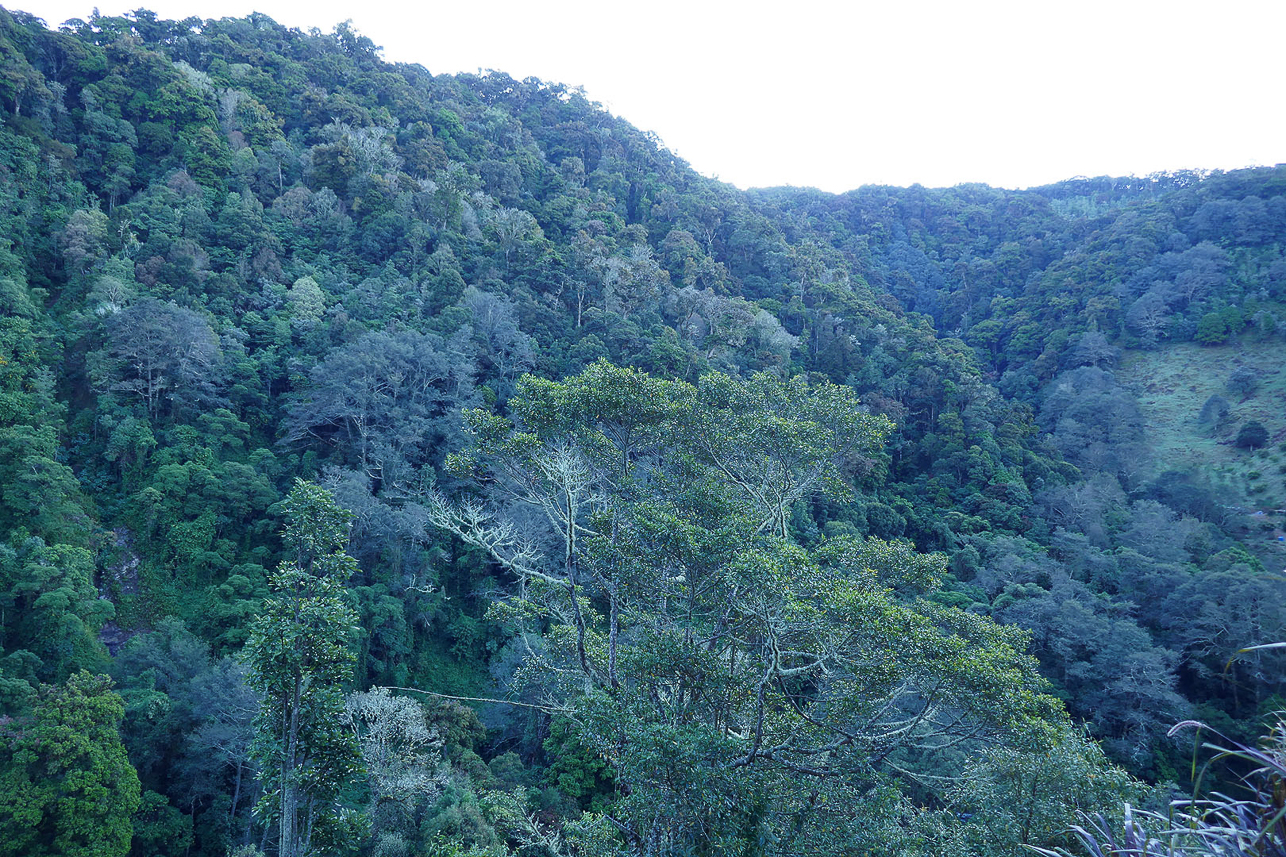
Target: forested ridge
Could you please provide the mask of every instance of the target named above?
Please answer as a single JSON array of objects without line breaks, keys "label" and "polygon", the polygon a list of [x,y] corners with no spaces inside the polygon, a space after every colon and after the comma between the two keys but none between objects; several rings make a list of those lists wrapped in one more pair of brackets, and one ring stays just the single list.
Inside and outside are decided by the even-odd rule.
[{"label": "forested ridge", "polygon": [[381,60],[378,48],[346,24],[327,34],[286,29],[267,18],[167,21],[145,11],[59,23],[0,8],[0,855],[596,855],[1021,855],[1024,845],[1070,848],[1078,814],[1154,806],[1193,789],[1193,736],[1166,731],[1192,718],[1250,745],[1285,703],[1283,648],[1250,648],[1286,639],[1286,168],[1072,180],[1026,191],[868,187],[837,195],[797,187],[742,191],[698,175],[660,143],[567,86],[495,73],[448,76]]}]

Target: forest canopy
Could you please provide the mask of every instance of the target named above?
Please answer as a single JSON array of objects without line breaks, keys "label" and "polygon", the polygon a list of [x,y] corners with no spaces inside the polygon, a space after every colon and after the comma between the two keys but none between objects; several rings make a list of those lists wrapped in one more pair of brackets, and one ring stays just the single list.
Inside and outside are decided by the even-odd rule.
[{"label": "forest canopy", "polygon": [[167,21],[146,10],[54,23],[0,9],[0,830],[0,854],[378,855],[803,854],[1011,855],[1073,845],[1077,812],[1115,814],[1125,802],[1159,807],[1194,788],[1192,745],[1167,731],[1191,717],[1250,747],[1286,694],[1286,606],[1280,569],[1286,560],[1286,168],[1075,180],[1019,192],[986,187],[739,190],[701,176],[648,135],[566,85],[493,73],[451,76],[381,60],[379,48],[346,24],[327,34],[288,29],[267,18]]}]

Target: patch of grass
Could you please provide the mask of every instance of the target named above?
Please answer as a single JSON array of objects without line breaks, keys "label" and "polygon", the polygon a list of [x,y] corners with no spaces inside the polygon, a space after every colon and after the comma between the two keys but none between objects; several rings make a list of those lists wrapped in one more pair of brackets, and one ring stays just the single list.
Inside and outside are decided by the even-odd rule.
[{"label": "patch of grass", "polygon": [[[1157,474],[1171,469],[1187,471],[1224,495],[1226,504],[1242,507],[1247,516],[1281,507],[1286,491],[1286,463],[1277,464],[1286,450],[1286,343],[1279,340],[1208,347],[1189,343],[1175,344],[1151,351],[1126,351],[1116,378],[1136,396],[1145,421],[1146,441],[1154,452],[1153,470]],[[1262,518],[1246,518],[1247,547],[1267,562],[1280,563],[1286,558],[1286,548],[1255,526]],[[1228,392],[1225,383],[1234,370],[1244,366],[1256,371],[1260,382],[1255,394],[1245,400]],[[1233,442],[1243,426],[1255,420],[1267,429],[1269,445],[1254,451],[1236,447]],[[1204,403],[1214,394],[1226,398],[1230,407],[1227,417],[1216,426],[1200,424],[1198,418]]]}]

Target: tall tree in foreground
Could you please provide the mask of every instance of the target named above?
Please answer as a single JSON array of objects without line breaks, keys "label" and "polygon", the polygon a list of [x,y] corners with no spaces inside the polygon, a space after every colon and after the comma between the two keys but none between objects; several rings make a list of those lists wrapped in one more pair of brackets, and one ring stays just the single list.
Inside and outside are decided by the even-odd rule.
[{"label": "tall tree in foreground", "polygon": [[279,857],[299,857],[346,837],[344,812],[337,800],[341,787],[360,770],[358,750],[352,732],[345,727],[344,685],[351,680],[358,616],[348,602],[343,586],[356,569],[356,562],[345,553],[349,516],[322,487],[299,481],[284,504],[287,521],[285,540],[290,559],[270,578],[271,593],[253,624],[245,652],[250,669],[250,684],[263,696],[252,751],[260,765],[265,792],[259,811],[278,825]]},{"label": "tall tree in foreground", "polygon": [[[1079,808],[1112,801],[1128,779],[1075,733],[1027,654],[1024,632],[925,599],[946,573],[944,556],[916,554],[909,544],[845,536],[807,549],[791,540],[792,506],[816,496],[841,497],[878,472],[887,421],[865,413],[849,389],[824,382],[710,375],[691,386],[600,363],[564,383],[525,378],[510,404],[515,420],[475,411],[468,415],[479,453],[470,463],[492,502],[429,499],[430,520],[490,554],[517,577],[513,593],[492,611],[513,630],[516,670],[506,679],[513,693],[563,714],[577,742],[611,767],[610,823],[629,854],[891,853],[918,839],[924,852],[969,853],[970,841],[983,840],[987,853],[1017,853],[1022,844],[1049,841]],[[995,802],[1028,822],[965,831],[957,814],[986,816]],[[1067,781],[1054,788],[1032,787],[1043,762],[1069,758]],[[962,782],[994,776],[997,787],[961,790]],[[1000,748],[1010,752],[1004,763],[982,764]],[[1026,787],[1001,787],[1030,772]]]}]

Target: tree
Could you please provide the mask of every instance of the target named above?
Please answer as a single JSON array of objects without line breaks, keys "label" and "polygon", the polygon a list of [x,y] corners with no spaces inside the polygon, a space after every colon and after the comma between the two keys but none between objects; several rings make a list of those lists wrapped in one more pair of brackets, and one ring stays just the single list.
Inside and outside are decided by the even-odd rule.
[{"label": "tree", "polygon": [[302,331],[308,331],[317,325],[325,312],[326,304],[324,293],[314,278],[306,276],[296,280],[286,294],[286,301],[290,311],[292,327]]},{"label": "tree", "polygon": [[299,857],[344,837],[344,813],[337,803],[340,788],[360,770],[356,741],[344,724],[343,686],[351,677],[358,616],[345,597],[343,585],[356,569],[356,562],[346,554],[348,513],[338,507],[325,489],[299,481],[283,505],[287,521],[285,544],[292,557],[270,579],[271,595],[252,624],[245,656],[250,667],[250,683],[262,696],[252,753],[260,765],[260,776],[266,792],[258,810],[278,824],[279,857]]},{"label": "tree", "polygon": [[100,388],[137,395],[144,405],[147,417],[154,418],[167,412],[169,403],[200,404],[216,401],[217,368],[221,358],[219,343],[206,320],[194,311],[148,297],[108,317],[107,324],[108,347],[93,370]]},{"label": "tree", "polygon": [[619,796],[609,816],[634,853],[741,850],[772,839],[781,852],[872,847],[893,838],[908,800],[895,777],[942,801],[963,774],[961,762],[987,746],[1046,747],[1066,721],[1023,650],[1025,635],[970,614],[916,599],[942,579],[945,557],[918,555],[906,544],[848,537],[824,541],[811,552],[793,543],[785,526],[796,503],[817,493],[837,496],[877,453],[887,423],[863,413],[849,390],[828,384],[707,376],[695,387],[600,363],[563,383],[525,378],[510,405],[516,422],[476,411],[468,415],[476,440],[473,469],[490,491],[494,505],[431,500],[430,520],[489,554],[518,577],[518,585],[492,612],[511,629],[523,662],[505,684],[522,699],[568,714],[575,741],[607,762]]},{"label": "tree", "polygon": [[[246,683],[246,666],[229,658],[213,661],[208,647],[174,618],[157,622],[157,630],[136,635],[124,644],[111,666],[125,704],[123,739],[145,789],[143,814],[150,832],[143,834],[157,853],[166,853],[168,828],[184,823],[191,839],[194,821],[203,834],[200,845],[224,850],[237,830],[248,826],[249,818],[244,809],[253,718],[260,700]],[[136,849],[144,848],[136,832]],[[181,816],[174,807],[185,808]]]},{"label": "tree", "polygon": [[0,631],[0,651],[27,650],[39,656],[39,677],[51,681],[61,681],[79,669],[103,667],[107,652],[96,637],[103,623],[115,615],[112,603],[99,597],[93,583],[93,555],[85,549],[66,545],[46,545],[39,537],[32,537],[19,546],[17,552],[0,544],[0,607],[9,617]]},{"label": "tree", "polygon": [[1231,333],[1223,314],[1218,312],[1211,312],[1203,315],[1199,320],[1194,337],[1198,342],[1207,345],[1218,345],[1226,343]]},{"label": "tree", "polygon": [[1190,304],[1222,286],[1226,278],[1226,271],[1232,265],[1225,250],[1208,241],[1204,241],[1183,252],[1175,261],[1179,267],[1174,280],[1177,293],[1186,302]]},{"label": "tree", "polygon": [[1103,333],[1096,329],[1085,332],[1075,345],[1067,351],[1063,361],[1064,367],[1069,369],[1084,366],[1092,366],[1097,368],[1112,369],[1120,359],[1120,349],[1112,345]]},{"label": "tree", "polygon": [[81,671],[70,678],[64,686],[42,685],[31,717],[0,724],[0,854],[27,857],[122,857],[129,851],[132,832],[131,817],[140,804],[139,780],[127,757],[118,732],[124,710],[121,698],[112,691],[110,679]]},{"label": "tree", "polygon": [[1235,446],[1246,449],[1256,449],[1265,445],[1268,440],[1268,431],[1259,421],[1251,420],[1242,425],[1234,441]]},{"label": "tree", "polygon": [[844,497],[846,480],[873,470],[884,437],[891,427],[885,418],[864,413],[850,387],[825,383],[811,385],[800,376],[783,383],[760,373],[747,381],[716,373],[705,376],[698,385],[697,403],[684,425],[701,460],[715,470],[760,517],[757,529],[785,537],[791,508],[797,502],[817,494]]},{"label": "tree", "polygon": [[444,777],[439,768],[442,762],[442,740],[436,729],[429,725],[421,705],[405,697],[393,696],[389,689],[383,687],[349,695],[346,701],[344,721],[356,738],[367,774],[372,796],[367,813],[373,833],[405,831],[414,819],[416,810],[424,807],[442,793]]},{"label": "tree", "polygon": [[1231,407],[1227,400],[1217,394],[1212,394],[1203,405],[1198,417],[1199,424],[1216,428],[1228,417]]},{"label": "tree", "polygon": [[968,773],[952,796],[958,806],[967,807],[976,820],[969,831],[980,851],[994,854],[997,848],[1006,846],[1020,852],[1019,847],[1065,840],[1069,829],[1083,813],[1097,810],[1138,792],[1123,771],[1109,764],[1096,744],[1069,728],[1055,742],[1039,751],[1001,747],[992,748],[968,765]]},{"label": "tree", "polygon": [[1126,315],[1127,324],[1139,333],[1145,347],[1154,347],[1167,330],[1171,323],[1171,311],[1165,295],[1163,285],[1156,285],[1132,303]]},{"label": "tree", "polygon": [[1060,374],[1049,386],[1040,415],[1042,424],[1051,430],[1055,446],[1073,463],[1086,470],[1111,473],[1119,477],[1124,485],[1129,486],[1136,482],[1149,461],[1150,451],[1144,441],[1144,420],[1137,401],[1130,392],[1118,384],[1112,373],[1097,368],[1083,367]]},{"label": "tree", "polygon": [[355,342],[334,350],[309,373],[311,383],[306,399],[295,407],[286,422],[289,440],[299,441],[312,437],[345,447],[352,452],[360,469],[368,477],[392,481],[407,464],[418,466],[424,463],[429,451],[451,436],[461,406],[471,403],[473,365],[449,353],[439,337],[412,331],[388,332],[369,332]]},{"label": "tree", "polygon": [[77,275],[83,275],[96,264],[100,263],[108,254],[106,248],[110,223],[108,217],[97,209],[74,211],[59,237],[64,261],[70,271]]},{"label": "tree", "polygon": [[1241,396],[1242,403],[1253,396],[1259,387],[1260,380],[1259,373],[1249,366],[1240,366],[1231,373],[1226,382],[1225,386],[1230,393]]},{"label": "tree", "polygon": [[[1184,701],[1174,690],[1177,653],[1153,645],[1150,635],[1130,619],[1110,616],[1090,591],[1056,571],[1051,592],[1032,584],[1008,584],[1004,593],[992,600],[994,616],[1032,631],[1034,650],[1049,674],[1070,697],[1070,712],[1093,725],[1093,734],[1117,759],[1127,760],[1140,769],[1148,764],[1154,744],[1161,739],[1170,724],[1187,713]],[[1005,578],[1015,576],[1006,569]]]},{"label": "tree", "polygon": [[59,441],[64,412],[54,393],[54,378],[46,366],[48,346],[37,327],[28,319],[3,316],[0,320],[0,531],[21,527],[47,541],[87,547],[92,527],[75,473],[63,461]]},{"label": "tree", "polygon": [[481,291],[470,285],[465,291],[458,305],[469,312],[471,322],[469,326],[461,329],[453,339],[453,343],[468,335],[480,383],[484,379],[499,389],[505,399],[512,391],[515,378],[533,368],[534,352],[530,338],[520,330],[515,305],[503,296]]},{"label": "tree", "polygon": [[[1167,600],[1161,623],[1167,632],[1173,647],[1183,652],[1190,681],[1202,681],[1214,688],[1233,687],[1233,692],[1216,696],[1222,708],[1235,712],[1244,709],[1255,711],[1261,702],[1286,690],[1286,651],[1265,645],[1286,636],[1286,602],[1280,577],[1263,573],[1250,565],[1257,562],[1243,550],[1232,549],[1226,570],[1208,571],[1186,577]],[[1248,656],[1238,656],[1240,649],[1258,646]]]},{"label": "tree", "polygon": [[509,273],[511,259],[515,252],[520,250],[529,244],[543,237],[539,226],[534,217],[527,212],[509,208],[500,208],[493,215],[490,222],[505,261],[505,274]]},{"label": "tree", "polygon": [[625,318],[656,308],[663,290],[669,286],[669,274],[658,266],[646,244],[633,244],[626,253],[603,259],[596,269],[596,273],[602,280],[605,309]]}]

